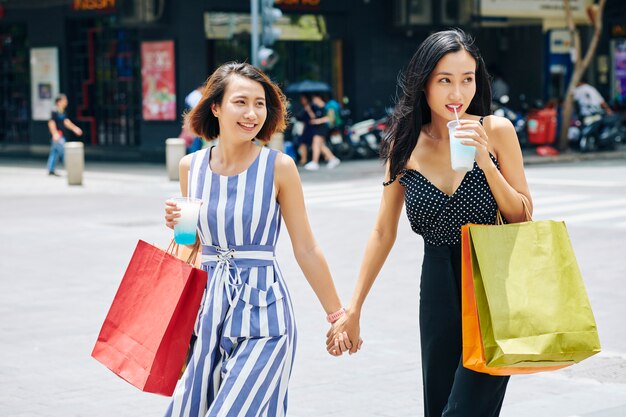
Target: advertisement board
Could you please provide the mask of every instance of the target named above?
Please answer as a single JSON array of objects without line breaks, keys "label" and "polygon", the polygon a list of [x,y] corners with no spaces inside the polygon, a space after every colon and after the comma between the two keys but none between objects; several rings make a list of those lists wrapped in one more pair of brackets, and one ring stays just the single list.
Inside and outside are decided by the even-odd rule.
[{"label": "advertisement board", "polygon": [[148,42],[141,42],[141,64],[142,86],[142,115],[144,120],[177,120],[176,107],[175,57],[174,52],[174,42],[170,40],[166,41]]},{"label": "advertisement board", "polygon": [[38,48],[31,48],[30,53],[31,89],[32,116],[33,120],[45,121],[50,119],[52,111],[54,107],[54,100],[59,93],[59,71],[58,48],[54,47],[40,47]]}]

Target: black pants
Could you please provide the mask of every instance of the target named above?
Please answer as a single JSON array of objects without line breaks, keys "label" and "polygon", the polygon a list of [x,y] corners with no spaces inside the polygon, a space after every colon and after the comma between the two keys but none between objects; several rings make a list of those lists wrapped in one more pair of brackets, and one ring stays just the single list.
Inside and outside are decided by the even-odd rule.
[{"label": "black pants", "polygon": [[460,245],[446,246],[426,246],[422,270],[420,290],[420,323],[425,417],[495,417],[499,416],[509,377],[493,376],[468,370],[462,366],[461,290],[461,252]]}]

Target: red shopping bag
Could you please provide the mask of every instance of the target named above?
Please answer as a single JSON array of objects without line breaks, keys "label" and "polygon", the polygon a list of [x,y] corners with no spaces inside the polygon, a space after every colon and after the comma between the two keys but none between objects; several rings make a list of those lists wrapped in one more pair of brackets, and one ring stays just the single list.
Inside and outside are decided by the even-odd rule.
[{"label": "red shopping bag", "polygon": [[109,368],[117,375],[143,391],[166,395],[172,395],[185,360],[195,322],[207,280],[207,273],[160,249],[140,240],[137,245],[105,320],[92,353],[93,357]]}]

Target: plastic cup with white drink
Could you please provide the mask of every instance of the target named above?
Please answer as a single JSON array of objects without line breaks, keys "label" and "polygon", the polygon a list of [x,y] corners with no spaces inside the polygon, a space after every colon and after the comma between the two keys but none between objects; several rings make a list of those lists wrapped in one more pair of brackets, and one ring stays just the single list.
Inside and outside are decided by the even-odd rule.
[{"label": "plastic cup with white drink", "polygon": [[471,138],[457,138],[455,134],[459,133],[463,134],[468,133],[473,133],[473,130],[457,130],[457,127],[461,125],[461,121],[457,119],[446,123],[449,131],[451,164],[454,171],[469,171],[473,169],[476,149],[474,146],[464,145],[461,141],[472,140]]},{"label": "plastic cup with white drink", "polygon": [[174,239],[177,244],[186,245],[191,245],[195,243],[196,239],[196,232],[199,216],[200,207],[202,203],[202,200],[188,197],[175,197],[170,199],[175,202],[180,211],[180,216],[174,226]]}]

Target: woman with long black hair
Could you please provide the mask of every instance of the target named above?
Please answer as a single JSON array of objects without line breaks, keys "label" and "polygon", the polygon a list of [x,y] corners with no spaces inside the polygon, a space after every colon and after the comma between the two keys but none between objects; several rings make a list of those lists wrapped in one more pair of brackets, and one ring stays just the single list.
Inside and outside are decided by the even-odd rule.
[{"label": "woman with long black hair", "polygon": [[[350,341],[359,340],[359,319],[363,303],[395,241],[399,219],[404,203],[412,229],[424,239],[425,245],[420,287],[420,330],[425,417],[495,417],[499,415],[509,378],[478,373],[464,368],[462,362],[461,299],[460,289],[461,267],[461,226],[468,223],[494,224],[498,208],[508,223],[526,220],[524,201],[532,211],[531,198],[524,172],[521,152],[514,128],[507,119],[489,115],[491,96],[489,79],[484,62],[471,38],[459,29],[433,33],[419,47],[400,80],[400,93],[382,151],[387,167],[379,214],[367,244],[356,287],[344,321],[328,333],[327,347],[330,353],[346,350],[346,343],[334,336],[346,330]],[[450,144],[447,123],[456,119],[456,114],[461,120],[461,126],[455,136],[462,139],[463,145],[475,147],[475,161],[470,171],[454,171],[450,161]],[[355,353],[356,345],[349,349]]]}]

